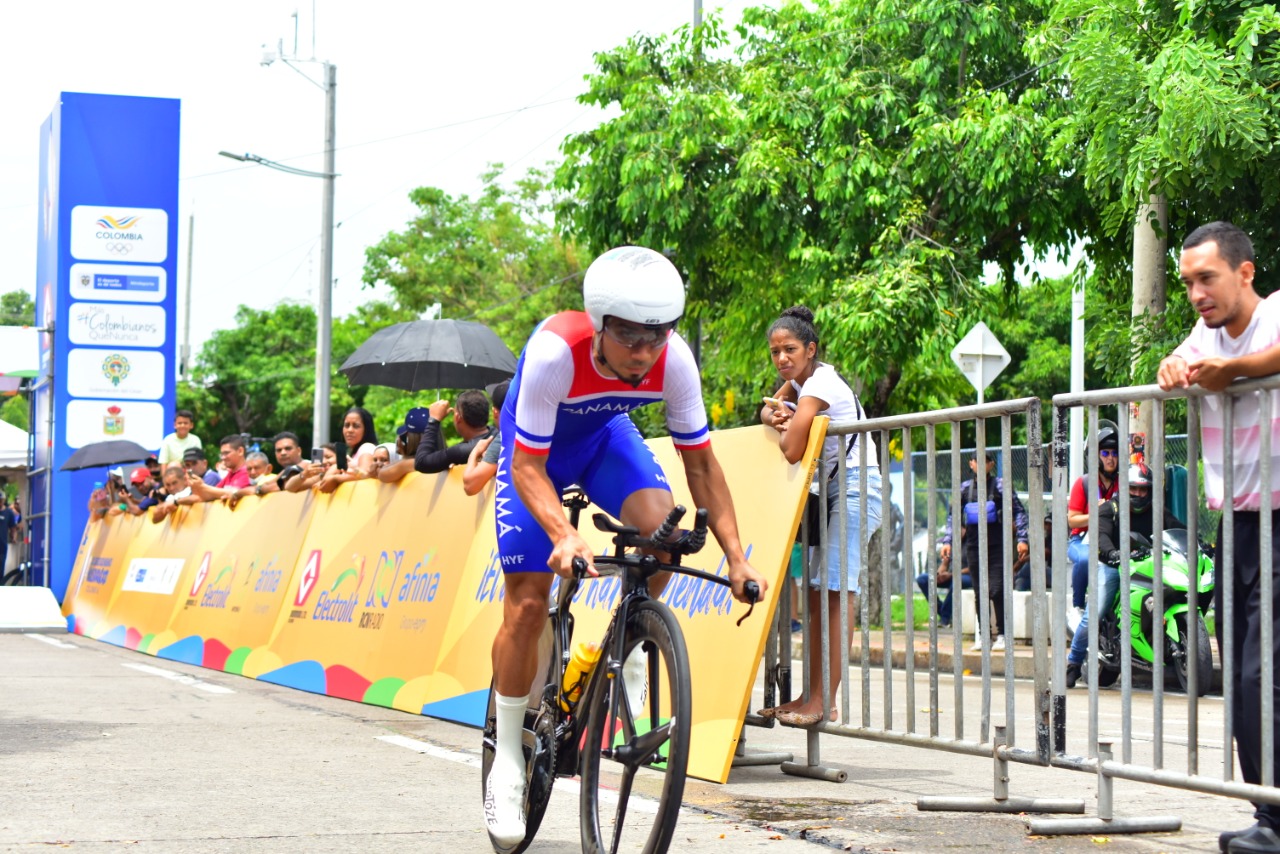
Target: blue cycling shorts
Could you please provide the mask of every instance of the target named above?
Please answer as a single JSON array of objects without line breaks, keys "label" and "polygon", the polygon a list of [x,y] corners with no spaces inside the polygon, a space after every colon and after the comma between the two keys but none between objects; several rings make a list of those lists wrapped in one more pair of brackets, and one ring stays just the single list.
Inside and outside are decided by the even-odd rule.
[{"label": "blue cycling shorts", "polygon": [[[671,489],[662,468],[628,415],[620,414],[611,419],[601,431],[580,438],[554,441],[547,459],[547,472],[557,493],[574,484],[581,486],[591,501],[615,519],[619,518],[624,500],[636,491],[647,488]],[[495,476],[495,522],[500,560],[504,573],[552,572],[547,563],[555,546],[539,523],[523,504],[511,480],[510,465],[515,443],[504,443]]]}]

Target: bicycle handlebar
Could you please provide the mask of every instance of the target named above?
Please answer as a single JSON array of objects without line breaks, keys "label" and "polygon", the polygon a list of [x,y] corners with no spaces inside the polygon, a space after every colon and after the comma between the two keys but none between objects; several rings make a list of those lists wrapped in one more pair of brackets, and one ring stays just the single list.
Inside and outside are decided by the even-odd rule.
[{"label": "bicycle handlebar", "polygon": [[[731,587],[731,582],[726,578],[688,567],[664,564],[655,561],[652,566],[656,570],[665,570],[693,576]],[[603,555],[596,558],[604,569],[620,569],[636,565],[644,557],[639,555],[629,555],[621,558]],[[761,592],[758,583],[749,580],[743,584],[743,593],[749,605],[753,607],[760,599]],[[589,578],[587,561],[580,557],[573,557],[571,564],[574,576],[578,580]],[[750,609],[746,616],[750,616]]]}]

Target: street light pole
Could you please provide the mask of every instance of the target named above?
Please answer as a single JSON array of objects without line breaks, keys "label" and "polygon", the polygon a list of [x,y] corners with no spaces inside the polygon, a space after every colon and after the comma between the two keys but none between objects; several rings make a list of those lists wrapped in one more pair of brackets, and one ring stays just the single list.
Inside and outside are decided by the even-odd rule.
[{"label": "street light pole", "polygon": [[336,85],[336,66],[326,61],[323,65],[326,102],[325,117],[324,181],[322,207],[322,240],[317,320],[314,408],[313,412],[313,447],[318,447],[329,442],[332,314],[334,206],[335,185]]},{"label": "street light pole", "polygon": [[[318,83],[304,73],[305,77],[325,92],[325,128],[324,171],[318,172],[297,168],[250,153],[242,155],[220,150],[220,155],[242,162],[252,162],[291,174],[323,178],[320,277],[318,293],[313,413],[313,448],[329,442],[330,417],[333,262],[335,171],[336,101],[336,65],[322,61],[323,83]],[[292,66],[293,58],[283,56],[282,48],[280,53],[266,52],[261,64],[267,66],[279,59]]]}]

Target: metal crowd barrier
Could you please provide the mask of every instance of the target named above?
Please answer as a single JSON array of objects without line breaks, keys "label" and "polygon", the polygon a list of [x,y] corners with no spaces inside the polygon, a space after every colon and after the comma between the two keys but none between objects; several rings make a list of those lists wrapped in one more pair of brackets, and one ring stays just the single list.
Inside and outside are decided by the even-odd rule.
[{"label": "metal crowd barrier", "polygon": [[[1199,739],[1204,705],[1195,694],[1166,694],[1158,655],[1149,692],[1134,689],[1127,627],[1121,627],[1120,732],[1104,731],[1099,719],[1098,638],[1100,600],[1097,539],[1090,538],[1090,609],[1087,718],[1068,716],[1068,707],[1086,699],[1083,690],[1065,691],[1069,631],[1065,619],[1072,574],[1067,560],[1068,426],[1070,408],[1086,406],[1090,459],[1097,460],[1098,407],[1117,406],[1119,433],[1129,435],[1128,403],[1152,401],[1154,428],[1145,449],[1153,476],[1153,542],[1158,544],[1164,525],[1164,400],[1188,397],[1188,460],[1199,461],[1199,406],[1207,394],[1197,388],[1166,393],[1151,385],[1054,396],[1053,456],[1047,460],[1041,451],[1041,401],[1032,398],[831,425],[827,433],[841,438],[835,478],[819,480],[819,505],[825,508],[827,489],[838,489],[838,507],[845,508],[847,446],[859,435],[873,435],[882,461],[892,436],[898,436],[904,459],[911,458],[913,429],[923,429],[927,453],[927,491],[937,494],[936,427],[951,424],[950,507],[960,508],[960,484],[973,474],[961,469],[961,428],[975,432],[977,460],[983,459],[988,447],[986,420],[1000,418],[1000,469],[1009,472],[1013,418],[1024,419],[1027,438],[1027,508],[1030,561],[1030,689],[1017,690],[1014,643],[1011,635],[1002,654],[991,649],[989,611],[985,611],[980,673],[964,670],[959,531],[951,552],[952,626],[938,625],[937,535],[943,521],[935,501],[927,502],[929,621],[926,638],[918,639],[913,620],[914,585],[909,574],[885,575],[881,591],[880,661],[873,663],[868,600],[859,596],[853,673],[849,645],[840,643],[840,665],[846,675],[835,697],[824,665],[820,682],[824,709],[838,708],[838,719],[808,728],[805,759],[743,753],[736,764],[778,764],[785,773],[843,782],[845,771],[822,763],[822,739],[843,736],[991,758],[995,766],[992,798],[924,797],[919,809],[1041,813],[1085,813],[1080,800],[1012,797],[1009,764],[1033,765],[1096,774],[1098,781],[1096,818],[1031,820],[1030,833],[1043,835],[1174,831],[1182,825],[1177,816],[1115,817],[1112,781],[1123,779],[1261,802],[1280,803],[1272,765],[1272,729],[1263,726],[1263,786],[1233,779],[1232,698],[1226,690],[1221,744],[1205,744]],[[765,659],[765,702],[768,707],[802,692],[808,700],[808,661],[793,692],[789,580],[781,595]],[[806,556],[802,589],[813,580],[825,589],[827,556],[832,548],[846,549],[848,518],[842,508],[836,530],[808,531],[807,513],[801,531]],[[851,615],[844,596],[834,614],[823,595],[816,613],[809,613],[806,595],[802,616],[804,646],[817,645],[819,662],[829,661],[831,621],[848,638]],[[1222,642],[1221,671],[1233,674],[1231,576],[1233,513],[1223,512],[1220,566],[1225,607],[1216,617]],[[1052,482],[1052,597],[1046,588],[1043,487],[1047,473]],[[1200,540],[1198,465],[1188,465],[1188,543]],[[979,603],[987,603],[990,580],[986,523],[978,525],[979,564],[974,593]],[[1003,537],[1003,604],[1008,625],[1013,624],[1013,535]],[[868,543],[866,443],[859,445],[861,542]],[[1262,649],[1271,645],[1271,576],[1262,573]],[[1121,540],[1129,538],[1127,461],[1123,458],[1119,476]],[[1232,385],[1229,398],[1280,388],[1280,377]],[[1273,672],[1264,666],[1260,718],[1272,721]],[[1272,533],[1270,491],[1264,490],[1261,555],[1268,555]],[[1128,614],[1129,553],[1122,548],[1121,583],[1122,621],[1140,616]],[[1163,614],[1161,551],[1155,547],[1154,613]],[[901,593],[906,619],[897,634],[891,627],[891,595]],[[1226,430],[1226,494],[1231,496],[1232,418],[1228,407]],[[1271,435],[1262,430],[1262,483],[1270,483]],[[1013,527],[1012,489],[1004,489],[1001,525]],[[870,553],[864,546],[859,586],[869,591]],[[1166,755],[1185,742],[1185,762],[1170,768]],[[1270,424],[1273,395],[1262,394],[1261,424]],[[880,567],[889,567],[889,536],[879,538]],[[914,531],[914,502],[904,499],[905,530]],[[914,495],[913,470],[904,466],[903,495]],[[1089,506],[1090,530],[1098,528],[1097,488]],[[1202,770],[1210,751],[1221,752],[1220,769]],[[885,476],[880,494],[887,522],[890,486]],[[978,478],[977,499],[984,506],[988,498],[985,478]],[[928,694],[928,717],[917,717],[920,693]],[[775,722],[749,714],[748,724],[771,727]],[[1197,685],[1197,661],[1190,661],[1187,683]],[[1135,739],[1135,716],[1152,730]],[[1197,608],[1193,583],[1188,604],[1193,615]],[[1185,731],[1172,732],[1185,713]],[[1199,624],[1192,619],[1191,649]]]}]

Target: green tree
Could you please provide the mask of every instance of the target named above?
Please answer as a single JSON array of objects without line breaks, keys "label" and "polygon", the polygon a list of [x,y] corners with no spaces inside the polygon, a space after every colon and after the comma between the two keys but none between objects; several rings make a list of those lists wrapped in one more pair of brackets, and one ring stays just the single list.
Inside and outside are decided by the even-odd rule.
[{"label": "green tree", "polygon": [[[1050,20],[1029,41],[1034,56],[1057,66],[1062,89],[1070,94],[1072,109],[1055,119],[1050,149],[1056,159],[1074,164],[1102,215],[1086,232],[1095,269],[1092,291],[1104,300],[1091,311],[1090,337],[1106,344],[1105,363],[1110,384],[1153,380],[1158,362],[1188,330],[1195,319],[1184,298],[1169,298],[1167,313],[1137,331],[1136,348],[1128,347],[1130,230],[1137,209],[1154,192],[1168,199],[1170,244],[1201,223],[1225,218],[1252,234],[1258,253],[1258,286],[1264,293],[1276,288],[1280,260],[1280,151],[1274,142],[1280,135],[1280,17],[1275,6],[1215,0],[1150,3],[1139,0],[1056,0]],[[1178,289],[1175,267],[1170,263],[1170,293]]]},{"label": "green tree", "polygon": [[1065,106],[1023,53],[1023,34],[1044,20],[1042,3],[980,4],[824,0],[745,12],[736,43],[714,22],[659,38],[639,37],[597,57],[597,70],[581,100],[618,113],[595,129],[568,139],[557,181],[565,194],[560,210],[564,225],[595,250],[626,241],[671,248],[690,279],[691,319],[703,319],[710,360],[753,393],[773,381],[762,343],[767,324],[785,306],[800,302],[814,306],[830,360],[863,380],[868,412],[906,411],[938,394],[935,388],[899,385],[914,360],[937,363],[957,340],[959,308],[971,302],[984,262],[998,263],[1008,290],[1027,244],[1039,251],[1068,246],[1088,209],[1079,180],[1047,150],[1047,133]]},{"label": "green tree", "polygon": [[500,166],[483,176],[483,188],[475,199],[465,195],[454,197],[435,187],[413,189],[409,197],[420,211],[403,232],[393,232],[367,251],[363,281],[370,286],[381,283],[391,287],[398,304],[417,314],[438,301],[444,317],[479,320],[494,329],[517,354],[537,322],[560,309],[581,308],[580,277],[584,268],[575,243],[557,234],[551,223],[551,198],[545,175],[534,169],[508,189],[499,183]]},{"label": "green tree", "polygon": [[0,325],[18,326],[35,324],[35,310],[34,301],[30,294],[23,290],[16,290],[0,295]]}]

